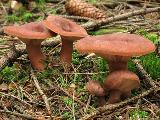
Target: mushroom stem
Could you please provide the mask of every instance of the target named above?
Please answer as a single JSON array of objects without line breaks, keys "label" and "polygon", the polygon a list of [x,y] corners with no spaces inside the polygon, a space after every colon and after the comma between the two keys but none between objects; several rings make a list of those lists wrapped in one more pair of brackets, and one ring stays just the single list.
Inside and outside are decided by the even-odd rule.
[{"label": "mushroom stem", "polygon": [[119,70],[128,70],[128,61],[130,58],[131,57],[117,56],[107,56],[108,63],[109,67],[109,71],[111,72]]},{"label": "mushroom stem", "polygon": [[109,98],[107,102],[110,104],[113,104],[121,101],[121,97],[122,93],[120,91],[116,90],[113,90],[109,92]]},{"label": "mushroom stem", "polygon": [[111,72],[119,70],[127,70],[128,68],[128,62],[124,61],[118,61],[120,62],[112,61],[108,61],[109,71]]},{"label": "mushroom stem", "polygon": [[122,96],[122,99],[125,99],[131,96],[131,91],[126,91],[128,92],[124,92]]},{"label": "mushroom stem", "polygon": [[69,66],[71,64],[72,58],[73,44],[73,42],[66,40],[63,38],[62,39],[62,45],[61,49],[60,56],[61,61],[68,64]]},{"label": "mushroom stem", "polygon": [[38,40],[34,41],[33,40],[31,41],[27,43],[26,42],[26,47],[30,61],[33,67],[38,70],[44,70],[44,63],[43,63],[45,59],[45,57],[42,52],[41,49],[41,42],[36,41]]},{"label": "mushroom stem", "polygon": [[101,107],[105,105],[106,103],[105,97],[103,96],[97,96],[98,107]]}]

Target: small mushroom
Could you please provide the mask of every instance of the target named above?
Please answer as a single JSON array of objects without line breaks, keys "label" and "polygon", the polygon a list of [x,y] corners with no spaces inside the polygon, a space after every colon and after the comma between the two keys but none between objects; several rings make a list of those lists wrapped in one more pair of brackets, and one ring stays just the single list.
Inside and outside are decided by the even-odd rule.
[{"label": "small mushroom", "polygon": [[85,29],[70,20],[57,16],[50,16],[52,15],[48,16],[46,20],[44,20],[44,24],[47,28],[56,33],[60,35],[62,39],[62,44],[60,56],[62,62],[69,64],[71,64],[72,56],[73,46],[73,42],[87,36],[88,35]]},{"label": "small mushroom", "polygon": [[105,97],[105,92],[103,88],[98,81],[93,80],[89,80],[91,81],[88,81],[86,85],[86,89],[88,90],[90,94],[97,96],[98,100],[98,105],[101,106],[102,106],[106,103],[105,99],[104,95]]},{"label": "small mushroom", "polygon": [[103,87],[102,87],[98,81],[94,80],[91,80],[87,82],[86,87],[86,88],[89,92],[90,93],[97,96],[104,96],[105,94]]},{"label": "small mushroom", "polygon": [[44,68],[44,66],[43,61],[45,60],[45,56],[43,54],[41,50],[41,42],[45,39],[52,36],[52,35],[45,27],[42,22],[32,22],[19,26],[5,26],[4,28],[4,32],[9,35],[18,37],[21,40],[26,44],[26,48],[28,53],[29,58],[33,67],[38,70],[43,70]]},{"label": "small mushroom", "polygon": [[95,36],[87,37],[80,40],[75,45],[77,50],[83,53],[94,53],[102,57],[108,61],[110,73],[111,72],[118,70],[127,70],[128,68],[127,64],[129,59],[133,56],[139,56],[147,54],[153,52],[155,49],[155,45],[150,41],[138,35],[125,33],[112,33],[114,34],[110,34]]},{"label": "small mushroom", "polygon": [[104,82],[104,88],[107,92],[108,90],[110,95],[109,98],[108,103],[111,104],[115,103],[120,102],[122,97],[129,97],[131,93],[131,89],[132,90],[138,87],[140,83],[138,76],[132,72],[125,70],[117,70],[119,71],[115,71],[111,73],[107,76],[107,78]]}]

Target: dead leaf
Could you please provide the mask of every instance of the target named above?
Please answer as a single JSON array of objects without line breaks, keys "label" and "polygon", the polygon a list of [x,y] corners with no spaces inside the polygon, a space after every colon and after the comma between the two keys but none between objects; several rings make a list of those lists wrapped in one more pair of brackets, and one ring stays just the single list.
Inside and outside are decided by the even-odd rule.
[{"label": "dead leaf", "polygon": [[17,88],[17,86],[16,88],[17,84],[12,82],[11,82],[8,87],[9,90],[13,90]]},{"label": "dead leaf", "polygon": [[4,83],[3,82],[0,86],[0,92],[7,92],[8,90],[8,85]]}]

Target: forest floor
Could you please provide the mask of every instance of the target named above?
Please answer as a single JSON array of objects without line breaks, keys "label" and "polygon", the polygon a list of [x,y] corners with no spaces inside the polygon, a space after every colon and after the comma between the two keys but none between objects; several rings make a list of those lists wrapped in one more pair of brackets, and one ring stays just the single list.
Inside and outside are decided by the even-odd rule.
[{"label": "forest floor", "polygon": [[[160,3],[154,1],[132,0],[88,0],[88,2],[105,11],[109,17],[117,16],[123,14],[136,11],[137,10],[155,8],[159,7],[159,11],[145,14],[134,15],[122,20],[112,21],[95,29],[89,29],[87,34],[94,35],[99,35],[118,32],[123,32],[139,34],[149,39],[155,44],[157,48],[155,52],[141,57],[132,58],[128,64],[129,70],[135,72],[139,77],[141,81],[140,87],[132,91],[132,96],[129,98],[119,103],[111,105],[106,105],[102,107],[98,108],[97,98],[94,96],[88,93],[85,87],[86,83],[90,80],[98,80],[102,83],[104,81],[108,72],[108,67],[107,62],[102,58],[97,56],[85,57],[88,55],[83,55],[74,50],[72,57],[72,71],[66,72],[61,64],[56,63],[60,63],[59,56],[61,44],[59,36],[45,40],[50,44],[46,45],[43,45],[43,51],[46,56],[46,68],[43,72],[33,71],[32,69],[26,53],[24,50],[24,44],[15,37],[11,37],[3,33],[2,27],[7,25],[22,24],[33,21],[39,21],[45,19],[48,14],[61,15],[82,25],[91,21],[87,19],[74,17],[71,18],[66,12],[64,6],[64,0],[54,3],[47,3],[39,4],[33,7],[32,11],[28,10],[24,10],[13,12],[13,14],[8,14],[7,11],[9,7],[8,3],[4,3],[0,2],[0,78],[0,120],[24,120],[28,119],[39,120],[48,120],[52,119],[57,120],[75,120],[79,119],[84,120],[142,120],[149,120],[151,119],[160,120]],[[17,51],[16,55],[12,55],[10,59],[6,58],[6,53],[11,54]],[[8,62],[2,65],[4,59]],[[106,95],[106,100],[108,99],[108,95]],[[43,90],[43,93],[39,92]],[[22,49],[18,48],[22,47]]]}]

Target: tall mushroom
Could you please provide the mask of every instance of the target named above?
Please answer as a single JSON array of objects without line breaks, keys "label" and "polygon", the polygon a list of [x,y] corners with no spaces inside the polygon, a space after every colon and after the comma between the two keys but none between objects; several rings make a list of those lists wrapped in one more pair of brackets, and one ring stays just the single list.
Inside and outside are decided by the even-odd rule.
[{"label": "tall mushroom", "polygon": [[94,53],[100,56],[108,61],[110,73],[111,72],[118,70],[126,70],[128,69],[127,64],[129,59],[133,56],[139,56],[147,54],[153,52],[155,49],[155,45],[150,41],[140,36],[135,34],[121,33],[112,33],[114,34],[109,34],[96,36],[92,36],[84,38],[80,40],[76,43],[76,49],[81,52],[84,53]]},{"label": "tall mushroom", "polygon": [[73,42],[87,36],[88,35],[85,29],[83,28],[79,25],[74,22],[73,22],[70,20],[57,16],[50,16],[52,15],[48,16],[46,20],[44,20],[44,24],[47,28],[56,33],[60,35],[62,39],[62,44],[60,56],[62,62],[69,64],[71,63],[72,57],[73,46]]},{"label": "tall mushroom", "polygon": [[[112,77],[112,72],[113,74],[113,75],[117,76],[115,80],[113,80],[113,82],[116,82],[116,80],[119,80],[119,74],[114,73],[114,72],[123,70],[128,71],[127,61],[133,56],[138,56],[145,55],[145,54],[153,52],[155,49],[155,45],[150,41],[138,35],[125,33],[112,33],[114,34],[109,34],[97,36],[87,37],[80,40],[75,44],[76,49],[82,53],[94,53],[102,57],[108,61],[109,66],[109,70]],[[130,91],[126,91],[125,95],[126,94],[130,95]],[[107,84],[108,82],[104,84],[106,84],[107,87],[104,86],[106,90],[109,85]],[[131,74],[127,72],[125,72],[123,73],[127,74]],[[116,94],[120,94],[117,92],[113,93]],[[124,75],[124,79],[125,81],[125,77]]]},{"label": "tall mushroom", "polygon": [[41,42],[45,39],[52,36],[51,31],[50,33],[48,29],[46,29],[42,22],[33,22],[18,26],[5,26],[4,28],[4,32],[9,35],[18,37],[21,40],[26,44],[26,47],[30,61],[34,68],[38,70],[43,70],[44,68],[44,66],[43,61],[45,60],[45,56],[43,54],[41,50]]}]

